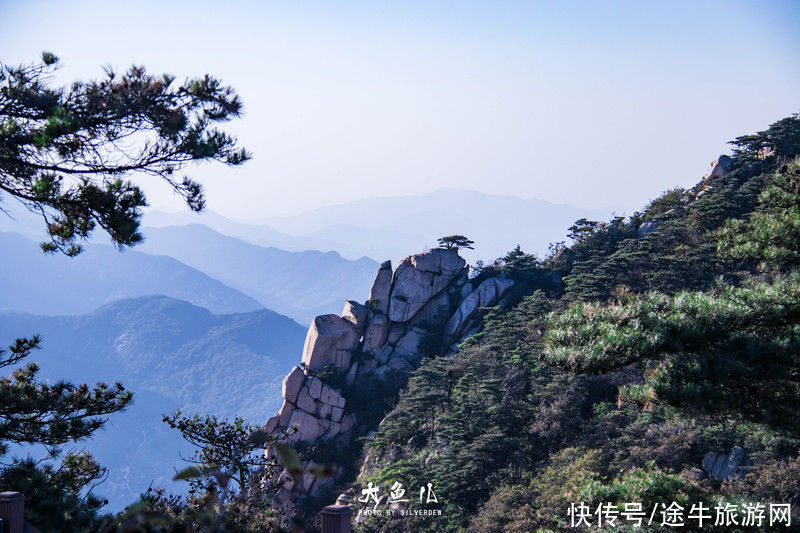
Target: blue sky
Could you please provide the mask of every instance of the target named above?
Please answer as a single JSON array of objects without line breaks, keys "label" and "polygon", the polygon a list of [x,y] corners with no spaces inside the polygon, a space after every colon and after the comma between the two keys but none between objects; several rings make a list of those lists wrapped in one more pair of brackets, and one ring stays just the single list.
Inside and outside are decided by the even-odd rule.
[{"label": "blue sky", "polygon": [[[418,194],[449,186],[629,212],[668,187],[692,185],[733,137],[754,131],[800,109],[800,2],[640,2],[226,2],[0,2],[0,59],[13,63],[31,61],[45,48],[59,54],[64,64],[59,78],[96,77],[106,63],[121,69],[132,63],[182,76],[211,72],[237,88],[246,104],[247,116],[231,126],[256,157],[244,168],[203,167],[195,172],[207,185],[210,209],[248,221],[371,196]],[[166,189],[155,184],[147,189],[157,207],[180,207]]]}]

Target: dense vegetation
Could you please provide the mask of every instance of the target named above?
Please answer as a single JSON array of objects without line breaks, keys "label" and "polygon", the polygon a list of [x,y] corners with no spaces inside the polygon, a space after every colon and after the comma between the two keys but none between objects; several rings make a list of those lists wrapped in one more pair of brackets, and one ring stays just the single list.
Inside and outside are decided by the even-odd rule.
[{"label": "dense vegetation", "polygon": [[[482,270],[481,277],[504,269],[518,281],[513,293],[484,314],[484,331],[466,340],[452,357],[428,357],[412,375],[398,403],[367,443],[366,464],[355,489],[374,483],[388,488],[396,480],[411,488],[433,483],[443,517],[369,517],[360,524],[360,531],[513,531],[558,530],[569,524],[567,511],[571,503],[612,503],[641,502],[647,510],[659,503],[738,504],[744,502],[791,503],[796,514],[800,503],[800,360],[800,119],[793,115],[756,134],[735,139],[732,165],[726,175],[706,179],[693,188],[669,190],[633,216],[602,222],[581,219],[571,229],[572,246],[559,245],[541,262],[517,249]],[[719,481],[704,473],[700,463],[708,452],[727,454],[736,445],[748,455],[737,478]],[[564,281],[559,290],[547,283],[557,274]]]}]

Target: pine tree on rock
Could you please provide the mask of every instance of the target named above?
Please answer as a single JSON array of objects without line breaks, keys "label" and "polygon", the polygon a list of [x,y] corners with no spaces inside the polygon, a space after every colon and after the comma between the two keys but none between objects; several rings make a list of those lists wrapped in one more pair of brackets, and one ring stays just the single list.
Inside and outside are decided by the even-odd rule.
[{"label": "pine tree on rock", "polygon": [[438,239],[439,248],[451,250],[449,249],[457,250],[461,248],[468,249],[473,249],[474,240],[473,241],[462,235],[450,235],[448,236],[444,236]]}]

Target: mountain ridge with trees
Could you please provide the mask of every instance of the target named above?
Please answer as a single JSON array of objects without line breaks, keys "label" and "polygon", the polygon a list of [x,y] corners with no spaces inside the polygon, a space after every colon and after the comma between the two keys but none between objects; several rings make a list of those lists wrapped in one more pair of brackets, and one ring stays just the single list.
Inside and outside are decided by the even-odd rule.
[{"label": "mountain ridge with trees", "polygon": [[[365,304],[348,301],[342,314],[316,317],[307,337],[302,362],[283,381],[284,406],[262,429],[209,416],[164,416],[164,421],[197,447],[196,464],[175,476],[193,487],[186,497],[143,487],[142,498],[116,517],[98,517],[101,499],[87,493],[105,472],[92,456],[51,446],[81,442],[108,424],[108,416],[130,408],[131,393],[122,385],[42,381],[38,364],[19,365],[44,343],[38,334],[10,342],[2,366],[21,366],[0,382],[4,407],[1,443],[49,446],[45,462],[17,458],[0,470],[2,485],[30,495],[25,515],[45,530],[256,530],[315,526],[318,509],[334,499],[358,507],[382,486],[427,487],[436,515],[423,513],[422,498],[409,503],[411,514],[358,516],[357,531],[554,531],[569,527],[569,510],[578,502],[592,508],[638,502],[655,513],[660,507],[742,509],[755,502],[792,505],[793,521],[800,519],[799,317],[800,249],[800,118],[793,114],[762,131],[732,140],[733,154],[692,189],[671,189],[632,216],[599,221],[580,218],[570,228],[571,245],[556,244],[543,260],[517,247],[502,257],[469,272],[455,247],[473,245],[463,234],[443,237],[442,248],[407,257],[395,270],[383,263]],[[210,160],[238,166],[250,157],[218,124],[241,114],[241,105],[234,91],[209,76],[181,82],[134,67],[121,77],[109,70],[100,81],[50,88],[49,73],[59,59],[45,52],[40,64],[2,67],[0,88],[0,189],[43,217],[48,236],[41,250],[75,257],[95,229],[105,231],[120,248],[139,243],[144,194],[130,178],[147,174],[163,180],[195,210],[203,209],[202,189],[194,180],[173,175],[190,162]],[[115,337],[112,350],[131,348],[125,361],[172,391],[176,377],[151,372],[170,362],[156,333],[178,327],[174,312],[156,320],[129,310],[136,302],[126,301],[101,310],[119,315],[104,322],[137,329]],[[200,371],[217,379],[215,406],[244,379],[221,374],[229,348],[211,342]],[[184,306],[187,332],[193,338],[214,318],[206,310],[162,297],[145,299],[151,307]],[[256,487],[284,502],[326,483],[325,491],[299,505],[266,505],[270,500],[252,501],[244,487]],[[256,463],[247,457],[266,447],[261,483],[243,480]],[[202,395],[215,390],[193,390],[190,377],[178,376],[187,394]],[[126,152],[120,142],[137,134],[145,140]],[[177,368],[184,373],[192,352],[178,352]],[[78,334],[79,350],[92,352],[88,337]],[[61,360],[62,365],[82,360],[79,352]],[[376,393],[374,377],[387,385]],[[448,309],[443,321],[433,311]]]},{"label": "mountain ridge with trees", "polygon": [[[800,455],[797,356],[800,351],[797,263],[800,192],[800,118],[795,114],[770,126],[767,130],[733,140],[734,153],[724,171],[713,171],[692,189],[671,189],[629,218],[617,217],[605,222],[580,219],[571,227],[571,246],[556,246],[548,257],[512,268],[519,251],[484,267],[479,277],[515,269],[517,298],[483,312],[483,330],[464,341],[453,355],[426,358],[411,376],[397,404],[366,443],[367,453],[358,461],[360,474],[345,500],[358,509],[364,506],[355,499],[369,483],[386,487],[396,480],[408,487],[432,482],[440,497],[441,518],[369,516],[359,519],[356,531],[556,531],[570,526],[569,505],[584,502],[593,510],[600,504],[643,503],[647,509],[674,501],[688,512],[691,504],[741,506],[749,502],[792,504],[792,523],[800,517]],[[564,280],[561,290],[542,290],[524,279],[543,270]],[[718,457],[729,466],[726,471],[715,467]]]}]

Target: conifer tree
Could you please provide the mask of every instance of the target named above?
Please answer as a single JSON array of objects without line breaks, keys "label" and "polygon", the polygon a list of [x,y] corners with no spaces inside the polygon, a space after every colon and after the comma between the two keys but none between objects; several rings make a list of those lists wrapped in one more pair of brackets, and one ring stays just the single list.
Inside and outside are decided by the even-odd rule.
[{"label": "conifer tree", "polygon": [[[242,104],[234,91],[209,75],[179,83],[170,75],[154,76],[136,65],[120,76],[108,68],[100,81],[75,82],[65,87],[52,87],[53,75],[60,61],[53,53],[44,52],[39,63],[17,66],[0,63],[0,200],[15,200],[42,217],[49,239],[41,245],[44,252],[60,252],[73,257],[81,252],[81,242],[99,228],[121,248],[141,242],[141,208],[148,204],[137,180],[147,176],[161,179],[185,200],[190,209],[198,211],[205,207],[201,184],[180,172],[190,163],[215,160],[229,165],[240,165],[251,157],[232,137],[215,126],[241,115]],[[133,396],[120,384],[76,385],[68,382],[44,383],[37,381],[38,365],[31,363],[0,380],[0,452],[5,452],[9,443],[40,444],[53,447],[89,437],[106,422],[108,416],[125,408]],[[30,496],[26,502],[26,515],[44,529],[83,530],[101,503],[96,498],[78,497],[78,493],[100,476],[101,468],[87,455],[67,455],[58,469],[25,461],[15,461],[0,474],[4,490],[25,490]],[[0,351],[0,369],[18,364],[41,344],[38,336],[17,339],[6,351]],[[51,460],[59,457],[58,448],[52,448]],[[42,522],[44,515],[52,521]]]},{"label": "conifer tree", "polygon": [[636,363],[643,367],[645,384],[629,386],[621,392],[623,397],[643,405],[665,403],[688,409],[749,418],[800,434],[796,411],[800,395],[800,272],[797,268],[800,251],[800,192],[797,187],[800,163],[796,161],[784,166],[762,194],[760,207],[746,220],[730,220],[716,233],[719,253],[725,257],[761,261],[762,267],[773,271],[774,277],[766,281],[749,281],[740,286],[722,284],[708,291],[681,291],[673,295],[652,292],[644,294],[623,294],[617,303],[605,306],[597,303],[575,303],[564,312],[551,316],[545,340],[545,356],[549,361],[574,371],[591,373],[612,371]]},{"label": "conifer tree", "polygon": [[444,236],[438,239],[439,247],[443,249],[453,249],[458,250],[459,248],[472,249],[475,242],[462,235],[450,235],[448,236]]},{"label": "conifer tree", "polygon": [[43,244],[44,251],[61,251],[71,256],[80,252],[80,242],[99,227],[119,246],[133,245],[143,239],[138,230],[143,206],[147,206],[145,196],[132,177],[153,176],[165,181],[195,212],[205,207],[202,186],[190,177],[179,175],[188,163],[214,160],[238,166],[250,158],[248,151],[238,147],[235,138],[217,128],[216,124],[241,116],[242,105],[235,92],[210,76],[178,82],[170,75],[154,76],[136,65],[120,76],[108,68],[104,77],[98,81],[76,82],[67,87],[51,87],[52,76],[60,61],[54,54],[44,52],[40,64],[18,66],[0,65],[0,190],[44,218],[50,241]]}]

